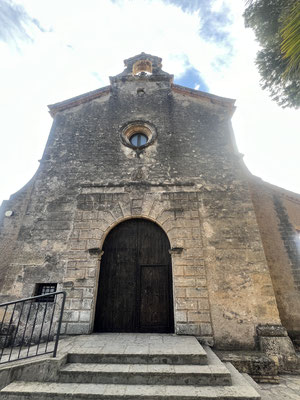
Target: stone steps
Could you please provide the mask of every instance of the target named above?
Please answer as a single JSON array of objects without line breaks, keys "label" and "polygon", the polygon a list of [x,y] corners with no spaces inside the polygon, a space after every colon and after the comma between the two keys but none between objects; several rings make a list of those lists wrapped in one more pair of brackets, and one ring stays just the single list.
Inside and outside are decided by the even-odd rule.
[{"label": "stone steps", "polygon": [[59,400],[69,399],[76,400],[106,399],[115,400],[133,399],[146,400],[178,400],[182,399],[189,400],[208,400],[212,399],[233,400],[256,400],[260,399],[256,391],[249,385],[223,386],[218,386],[214,387],[210,386],[154,385],[130,385],[108,384],[85,384],[61,383],[21,382],[14,382],[2,391],[3,399],[8,400],[48,400],[46,399]]},{"label": "stone steps", "polygon": [[[0,400],[63,400],[67,399],[80,400],[104,399],[109,400],[177,400],[181,399],[190,400],[257,400],[261,398],[247,380],[229,363],[222,363],[209,347],[202,347],[195,338],[189,337],[182,338],[152,336],[143,336],[143,340],[134,337],[138,342],[135,346],[126,344],[127,336],[115,338],[116,344],[105,343],[101,336],[97,336],[86,343],[82,339],[76,339],[78,342],[82,340],[82,346],[78,345],[68,351],[67,363],[59,366],[56,373],[43,378],[26,375],[25,379],[12,382],[0,392]],[[160,344],[151,344],[161,338]],[[179,346],[184,342],[186,346]]]},{"label": "stone steps", "polygon": [[129,364],[160,364],[181,365],[186,364],[199,365],[207,365],[207,354],[203,350],[193,354],[181,351],[175,354],[161,353],[156,353],[154,352],[150,354],[138,353],[112,353],[96,352],[90,353],[82,349],[82,351],[72,352],[68,354],[68,363],[90,363]]},{"label": "stone steps", "polygon": [[212,386],[227,385],[231,385],[231,377],[227,367],[220,365],[178,365],[146,364],[83,364],[77,363],[75,364],[69,364],[62,368],[59,375],[59,382],[72,383],[89,383],[122,384],[153,385],[193,385],[197,386],[202,385]]}]

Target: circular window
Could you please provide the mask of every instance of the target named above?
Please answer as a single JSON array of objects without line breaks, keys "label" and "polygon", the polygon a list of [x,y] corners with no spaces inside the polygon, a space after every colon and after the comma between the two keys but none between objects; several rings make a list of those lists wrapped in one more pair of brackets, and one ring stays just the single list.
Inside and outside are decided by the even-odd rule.
[{"label": "circular window", "polygon": [[156,137],[156,130],[153,125],[147,122],[141,121],[135,121],[129,123],[122,127],[121,134],[121,139],[123,144],[134,149],[141,149],[148,146],[153,143]]},{"label": "circular window", "polygon": [[142,133],[136,133],[132,135],[129,140],[130,140],[130,142],[133,146],[140,147],[146,144],[148,140],[148,137]]}]

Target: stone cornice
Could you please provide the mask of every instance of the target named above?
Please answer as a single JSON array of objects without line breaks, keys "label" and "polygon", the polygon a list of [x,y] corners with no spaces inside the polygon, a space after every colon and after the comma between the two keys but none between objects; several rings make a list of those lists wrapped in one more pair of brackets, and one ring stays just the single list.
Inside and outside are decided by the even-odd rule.
[{"label": "stone cornice", "polygon": [[49,111],[51,116],[54,117],[57,112],[65,110],[74,107],[92,100],[103,96],[109,94],[111,86],[105,86],[105,87],[89,92],[83,94],[66,100],[64,101],[49,105],[48,106]]},{"label": "stone cornice", "polygon": [[[51,116],[54,117],[57,112],[63,111],[103,96],[109,94],[111,90],[111,86],[105,86],[105,87],[89,92],[83,94],[54,104],[48,105],[49,111]],[[172,91],[187,96],[201,99],[213,104],[219,105],[229,110],[231,116],[235,110],[235,105],[234,107],[235,100],[218,96],[186,87],[175,84],[171,84]]]},{"label": "stone cornice", "polygon": [[230,110],[231,112],[231,116],[234,112],[236,107],[234,106],[235,102],[235,99],[226,98],[218,96],[205,92],[193,89],[175,84],[172,84],[172,90],[177,93],[196,98],[200,98],[207,101],[212,104],[216,104],[226,108]]},{"label": "stone cornice", "polygon": [[259,185],[261,185],[267,190],[272,193],[277,194],[285,198],[298,204],[300,204],[300,194],[283,188],[275,185],[268,182],[266,182],[261,178],[251,174],[251,178],[253,182]]}]

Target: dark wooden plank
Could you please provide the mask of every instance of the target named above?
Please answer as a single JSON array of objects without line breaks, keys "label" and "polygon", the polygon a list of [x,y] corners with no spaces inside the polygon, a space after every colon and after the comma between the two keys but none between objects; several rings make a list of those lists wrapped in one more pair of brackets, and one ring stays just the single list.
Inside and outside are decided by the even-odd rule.
[{"label": "dark wooden plank", "polygon": [[95,331],[120,332],[134,332],[136,324],[136,314],[135,310],[136,304],[136,248],[137,244],[136,235],[136,229],[132,223],[119,224],[117,228],[113,229],[107,237],[103,247],[104,252],[101,263],[99,284],[95,322]]},{"label": "dark wooden plank", "polygon": [[169,241],[164,231],[156,224],[148,220],[140,219],[137,227],[138,231],[138,261],[140,265],[148,265],[171,264],[171,258],[169,252],[170,246]]},{"label": "dark wooden plank", "polygon": [[103,247],[104,252],[101,263],[96,309],[94,331],[110,332],[173,332],[173,310],[172,287],[171,260],[169,252],[170,245],[167,236],[160,227],[151,221],[140,219],[132,219],[119,224],[110,232],[105,241]]},{"label": "dark wooden plank", "polygon": [[170,317],[169,319],[170,307],[169,279],[168,265],[142,265],[140,268],[140,332],[170,332]]}]

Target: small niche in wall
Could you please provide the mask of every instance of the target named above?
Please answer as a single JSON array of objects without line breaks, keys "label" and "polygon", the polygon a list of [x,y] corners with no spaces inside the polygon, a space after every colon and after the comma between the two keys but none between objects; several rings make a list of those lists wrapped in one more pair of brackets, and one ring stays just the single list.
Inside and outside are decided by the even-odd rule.
[{"label": "small niche in wall", "polygon": [[133,66],[132,71],[133,75],[146,74],[152,74],[152,64],[150,60],[140,60],[136,62],[135,62]]}]

